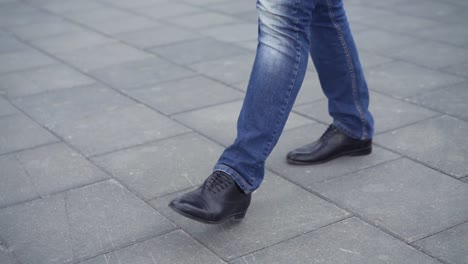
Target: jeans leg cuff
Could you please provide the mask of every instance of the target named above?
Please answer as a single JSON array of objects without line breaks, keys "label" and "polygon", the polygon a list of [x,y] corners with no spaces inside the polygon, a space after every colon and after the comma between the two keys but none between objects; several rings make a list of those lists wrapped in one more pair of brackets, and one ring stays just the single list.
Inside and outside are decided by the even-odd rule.
[{"label": "jeans leg cuff", "polygon": [[232,178],[236,183],[239,187],[241,189],[247,194],[251,193],[252,188],[239,173],[230,167],[226,165],[222,164],[216,164],[213,170],[216,171],[221,171],[231,176]]},{"label": "jeans leg cuff", "polygon": [[343,133],[352,138],[361,140],[365,140],[368,138],[364,138],[362,134],[363,133],[357,133],[353,131],[350,130],[340,122],[336,120],[333,123],[333,125],[343,132]]}]

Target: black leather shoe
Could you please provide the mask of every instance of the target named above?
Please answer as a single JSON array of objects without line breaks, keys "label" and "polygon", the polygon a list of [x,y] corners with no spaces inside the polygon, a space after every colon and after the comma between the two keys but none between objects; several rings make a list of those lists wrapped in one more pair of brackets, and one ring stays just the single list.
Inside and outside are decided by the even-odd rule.
[{"label": "black leather shoe", "polygon": [[372,152],[372,140],[360,140],[352,138],[346,135],[333,125],[330,125],[324,134],[317,141],[294,150],[288,153],[287,158],[288,163],[302,165],[310,165],[324,163],[342,156],[354,156],[367,155]]},{"label": "black leather shoe", "polygon": [[246,194],[241,190],[230,176],[220,171],[216,171],[207,178],[202,186],[190,192],[185,194],[169,203],[169,207],[184,216],[203,223],[212,224],[219,224],[231,218],[238,219],[242,219],[245,215],[251,200],[251,194]]}]

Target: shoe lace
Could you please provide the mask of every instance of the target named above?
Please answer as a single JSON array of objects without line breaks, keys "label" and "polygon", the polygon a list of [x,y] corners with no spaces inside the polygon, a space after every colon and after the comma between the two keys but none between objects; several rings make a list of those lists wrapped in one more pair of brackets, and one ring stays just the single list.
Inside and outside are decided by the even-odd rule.
[{"label": "shoe lace", "polygon": [[206,189],[213,194],[215,194],[220,191],[221,191],[230,186],[234,183],[230,176],[222,172],[215,171],[207,180],[205,184]]}]

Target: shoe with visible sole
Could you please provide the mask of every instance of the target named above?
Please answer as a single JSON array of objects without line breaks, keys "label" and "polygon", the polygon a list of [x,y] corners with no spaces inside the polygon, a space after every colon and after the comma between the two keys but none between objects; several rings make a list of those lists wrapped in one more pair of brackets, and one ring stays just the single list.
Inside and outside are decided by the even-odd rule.
[{"label": "shoe with visible sole", "polygon": [[316,141],[312,143],[296,149],[287,154],[287,162],[291,164],[302,165],[311,165],[324,163],[342,156],[358,156],[371,154],[372,150],[372,139],[366,140],[361,140],[352,138],[346,135],[333,125],[330,125],[323,135]]},{"label": "shoe with visible sole", "polygon": [[177,198],[169,203],[169,207],[178,213],[193,220],[208,224],[218,224],[230,219],[243,219],[251,202],[251,194],[245,194],[228,174],[220,171],[214,171],[205,181],[200,187]]}]

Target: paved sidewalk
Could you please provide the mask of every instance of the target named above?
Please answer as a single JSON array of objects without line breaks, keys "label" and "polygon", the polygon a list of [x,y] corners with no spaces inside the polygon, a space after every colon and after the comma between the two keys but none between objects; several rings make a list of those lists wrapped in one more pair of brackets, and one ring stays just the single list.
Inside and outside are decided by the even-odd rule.
[{"label": "paved sidewalk", "polygon": [[288,150],[312,141],[321,135],[330,121],[327,108],[313,65],[309,67],[306,79],[284,133],[268,162],[265,182],[254,195],[250,210],[242,222],[230,222],[217,226],[199,224],[175,214],[166,205],[172,198],[203,182],[222,151],[235,138],[235,126],[255,52],[257,31],[255,1],[199,0],[0,0],[0,264],[106,263],[135,264],[159,263],[178,264],[240,263],[413,264],[468,264],[468,1],[461,0],[345,0],[349,17],[370,87],[377,132],[373,154],[365,157],[343,158],[318,166],[289,166],[284,158]]}]

